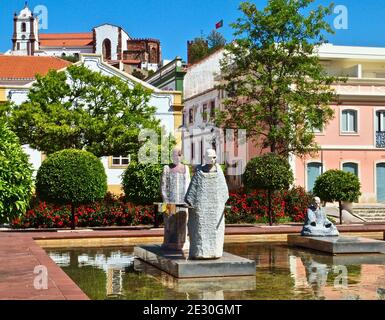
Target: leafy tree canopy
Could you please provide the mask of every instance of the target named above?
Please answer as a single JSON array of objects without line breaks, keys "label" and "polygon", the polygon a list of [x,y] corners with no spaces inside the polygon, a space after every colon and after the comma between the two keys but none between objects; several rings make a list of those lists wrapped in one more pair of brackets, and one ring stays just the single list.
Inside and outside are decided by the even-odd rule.
[{"label": "leafy tree canopy", "polygon": [[111,77],[92,71],[84,66],[71,65],[65,72],[50,71],[45,77],[37,76],[36,82],[30,91],[27,101],[19,106],[12,105],[7,112],[10,125],[23,144],[28,144],[33,148],[48,154],[65,149],[84,149],[99,157],[103,156],[136,154],[141,145],[138,141],[139,131],[144,128],[159,130],[159,121],[155,119],[155,107],[149,106],[149,101],[151,92],[138,85],[131,87],[127,83],[116,77]]},{"label": "leafy tree canopy", "polygon": [[25,213],[27,209],[32,192],[33,187],[32,174],[33,171],[26,155],[23,150],[16,135],[10,130],[4,121],[0,120],[0,204],[0,223],[9,223],[15,218]]},{"label": "leafy tree canopy", "polygon": [[242,2],[240,9],[244,15],[231,25],[235,31],[235,40],[226,46],[225,56],[221,64],[223,80],[219,87],[227,92],[228,98],[225,102],[224,110],[217,115],[217,124],[229,128],[241,128],[247,130],[248,137],[268,151],[286,156],[291,152],[298,155],[304,155],[319,148],[315,141],[314,130],[323,128],[333,117],[334,113],[330,105],[336,95],[330,85],[341,80],[328,75],[321,64],[316,52],[317,47],[325,42],[325,34],[333,32],[330,26],[324,19],[331,13],[331,7],[320,6],[313,10],[308,10],[314,0],[269,0],[267,6],[260,11],[256,5],[249,2]]}]

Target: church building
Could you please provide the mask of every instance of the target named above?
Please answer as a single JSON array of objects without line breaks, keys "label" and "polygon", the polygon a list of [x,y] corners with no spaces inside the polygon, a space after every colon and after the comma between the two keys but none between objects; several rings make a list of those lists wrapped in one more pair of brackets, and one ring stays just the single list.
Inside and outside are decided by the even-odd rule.
[{"label": "church building", "polygon": [[160,41],[156,39],[151,39],[147,38],[139,39],[132,38],[122,27],[106,23],[93,28],[91,32],[67,33],[40,33],[38,17],[32,12],[26,4],[19,14],[15,13],[14,18],[14,30],[12,39],[13,47],[5,54],[12,55],[35,56],[53,56],[62,58],[73,57],[79,59],[80,54],[89,54],[91,53],[103,56],[105,62],[123,71],[131,72],[135,69],[140,69],[146,71],[155,71],[159,68],[162,59]]}]

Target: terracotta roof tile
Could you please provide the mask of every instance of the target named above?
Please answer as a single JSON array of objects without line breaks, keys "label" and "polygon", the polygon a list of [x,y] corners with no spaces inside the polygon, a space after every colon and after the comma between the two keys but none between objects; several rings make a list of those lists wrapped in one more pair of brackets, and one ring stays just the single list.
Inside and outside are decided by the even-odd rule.
[{"label": "terracotta roof tile", "polygon": [[87,33],[70,33],[48,34],[39,34],[39,43],[41,47],[78,47],[89,46],[93,45],[93,32]]},{"label": "terracotta roof tile", "polygon": [[57,70],[62,69],[70,65],[71,63],[67,61],[54,57],[23,56],[18,56],[0,55],[0,79],[31,79],[35,79],[36,74],[45,75],[51,70]]}]

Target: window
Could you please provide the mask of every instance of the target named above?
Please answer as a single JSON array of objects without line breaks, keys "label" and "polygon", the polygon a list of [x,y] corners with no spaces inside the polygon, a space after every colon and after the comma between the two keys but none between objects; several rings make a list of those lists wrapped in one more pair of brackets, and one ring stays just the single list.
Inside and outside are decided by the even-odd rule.
[{"label": "window", "polygon": [[194,161],[195,157],[195,144],[193,141],[191,144],[191,161]]},{"label": "window", "polygon": [[129,165],[130,161],[130,156],[127,157],[123,156],[113,156],[112,159],[112,167],[124,167]]},{"label": "window", "polygon": [[343,110],[342,113],[342,132],[345,133],[357,133],[358,131],[358,118],[357,111],[355,110]]},{"label": "window", "polygon": [[26,24],[24,21],[21,25],[21,30],[22,32],[26,32]]},{"label": "window", "polygon": [[210,120],[213,120],[215,117],[215,100],[212,100],[210,104]]},{"label": "window", "polygon": [[385,132],[385,111],[380,111],[376,112],[376,131],[379,132]]},{"label": "window", "polygon": [[311,162],[313,163],[308,163],[307,168],[307,191],[312,192],[314,188],[315,183],[318,177],[322,174],[323,170],[323,166],[322,163],[316,162]]},{"label": "window", "polygon": [[194,112],[193,108],[190,108],[189,111],[189,124],[192,124],[194,121]]},{"label": "window", "polygon": [[358,164],[356,163],[344,163],[343,166],[343,171],[352,173],[357,176],[358,176]]},{"label": "window", "polygon": [[208,109],[207,104],[203,104],[203,108],[202,115],[203,122],[207,122],[207,113]]}]

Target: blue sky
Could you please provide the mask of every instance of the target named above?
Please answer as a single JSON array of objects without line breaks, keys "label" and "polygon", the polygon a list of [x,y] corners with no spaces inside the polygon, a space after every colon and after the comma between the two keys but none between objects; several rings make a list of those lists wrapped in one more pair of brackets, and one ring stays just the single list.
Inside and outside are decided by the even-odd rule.
[{"label": "blue sky", "polygon": [[[29,0],[29,7],[33,8],[38,5],[45,5],[48,9],[48,30],[42,31],[47,33],[66,32],[88,32],[95,26],[107,22],[121,26],[133,37],[146,37],[157,38],[161,40],[164,59],[171,59],[178,55],[186,58],[186,41],[202,34],[206,35],[215,27],[215,23],[223,19],[225,24],[221,31],[227,39],[232,39],[232,31],[229,26],[240,14],[238,10],[240,0],[99,0]],[[334,0],[335,5],[345,5],[349,13],[349,22],[347,30],[337,30],[336,35],[328,37],[331,43],[344,45],[385,46],[385,11],[382,0]],[[13,29],[13,13],[22,9],[24,5],[24,0],[0,0],[0,53],[10,49]],[[265,6],[267,0],[253,0],[261,9]],[[315,4],[329,4],[329,0],[316,0]]]}]

